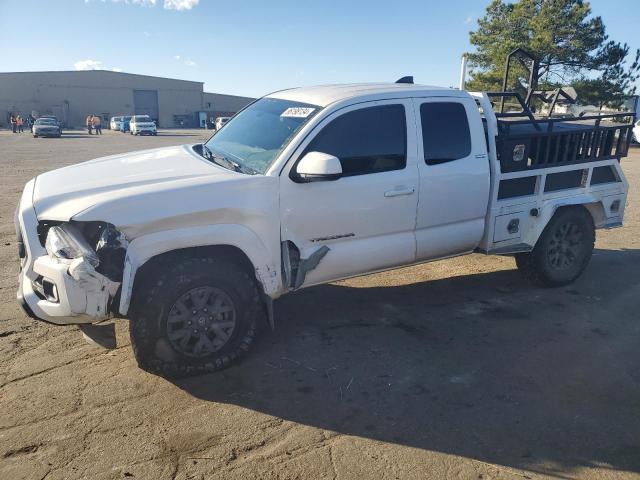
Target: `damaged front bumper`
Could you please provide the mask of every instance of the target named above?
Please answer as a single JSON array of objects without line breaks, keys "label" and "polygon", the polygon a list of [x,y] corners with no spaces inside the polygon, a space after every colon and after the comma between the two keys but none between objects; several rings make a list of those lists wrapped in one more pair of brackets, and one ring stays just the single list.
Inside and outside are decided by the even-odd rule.
[{"label": "damaged front bumper", "polygon": [[47,254],[46,250],[39,240],[37,230],[38,221],[32,202],[34,179],[26,185],[16,216],[16,225],[20,250],[20,262],[19,285],[17,295],[18,302],[30,317],[59,325],[94,323],[99,322],[111,317],[110,306],[117,294],[120,284],[97,272],[93,266],[82,257],[72,260],[53,258]]},{"label": "damaged front bumper", "polygon": [[[35,259],[33,269],[36,279],[28,282],[23,279],[23,296],[25,300],[39,318],[54,323],[70,324],[81,323],[91,323],[103,320],[110,317],[109,310],[110,301],[116,294],[120,284],[112,281],[99,273],[87,262],[81,258],[69,263],[55,260],[45,255]],[[37,313],[45,313],[46,318]]]}]

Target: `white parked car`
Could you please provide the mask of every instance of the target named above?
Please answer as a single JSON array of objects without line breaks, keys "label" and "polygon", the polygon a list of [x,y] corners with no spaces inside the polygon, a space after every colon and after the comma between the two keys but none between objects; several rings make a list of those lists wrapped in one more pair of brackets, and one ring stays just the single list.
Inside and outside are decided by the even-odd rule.
[{"label": "white parked car", "polygon": [[111,117],[109,126],[111,130],[116,131],[120,131],[121,128],[122,116],[113,116],[115,117]]},{"label": "white parked car", "polygon": [[634,128],[633,129],[633,141],[636,143],[640,143],[640,120],[638,120],[635,124]]},{"label": "white parked car", "polygon": [[[494,114],[488,94],[405,84],[363,84],[303,88],[281,91],[264,97],[242,111],[205,144],[177,146],[110,156],[42,174],[27,183],[16,216],[21,265],[18,299],[29,316],[57,324],[90,324],[115,316],[129,318],[132,347],[140,367],[165,375],[177,376],[221,370],[249,350],[263,322],[274,326],[272,300],[298,289],[351,277],[473,252],[515,256],[516,265],[527,278],[546,286],[566,285],[582,274],[592,254],[596,229],[622,226],[628,185],[618,160],[627,154],[631,125],[600,122],[599,128],[585,120],[541,120],[542,126],[526,118],[515,119]],[[599,149],[589,150],[598,135]]]},{"label": "white parked car", "polygon": [[136,115],[131,117],[129,129],[131,135],[157,135],[157,130],[155,122],[147,115]]},{"label": "white parked car", "polygon": [[215,127],[216,131],[220,130],[230,119],[232,117],[217,117],[215,121]]}]

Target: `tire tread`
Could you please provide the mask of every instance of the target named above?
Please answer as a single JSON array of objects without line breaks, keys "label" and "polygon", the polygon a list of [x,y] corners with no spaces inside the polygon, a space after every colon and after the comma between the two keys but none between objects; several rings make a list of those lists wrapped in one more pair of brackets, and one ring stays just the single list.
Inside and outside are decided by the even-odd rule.
[{"label": "tire tread", "polygon": [[[545,228],[539,238],[534,248],[531,252],[523,253],[519,253],[515,255],[516,266],[524,278],[536,285],[546,287],[556,287],[565,285],[572,282],[581,275],[589,263],[595,242],[595,229],[592,216],[587,209],[582,206],[571,206],[558,209]],[[544,268],[543,257],[546,253],[544,250],[545,238],[562,219],[571,216],[579,216],[586,222],[589,227],[586,233],[590,236],[586,240],[589,253],[583,258],[582,263],[574,276],[568,280],[555,278],[548,272]]]},{"label": "tire tread", "polygon": [[[170,378],[178,378],[215,372],[226,368],[246,354],[258,336],[258,326],[263,323],[259,321],[264,314],[264,310],[256,283],[245,270],[233,263],[214,257],[187,257],[174,262],[166,262],[158,265],[142,279],[132,303],[132,313],[129,327],[132,349],[139,367],[151,373]],[[249,318],[249,324],[242,337],[236,340],[234,347],[223,355],[208,362],[202,363],[184,361],[180,362],[170,362],[160,358],[149,348],[150,334],[146,322],[153,319],[145,319],[143,311],[153,309],[164,284],[180,276],[201,268],[224,270],[226,275],[239,275],[241,281],[247,290],[250,301],[244,304],[245,311],[244,316]]]}]

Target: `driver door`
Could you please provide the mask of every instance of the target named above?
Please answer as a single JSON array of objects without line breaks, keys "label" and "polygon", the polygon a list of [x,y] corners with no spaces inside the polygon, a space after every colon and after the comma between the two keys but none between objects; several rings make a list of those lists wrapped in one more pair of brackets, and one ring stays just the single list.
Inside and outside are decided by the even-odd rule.
[{"label": "driver door", "polygon": [[[412,102],[407,98],[363,103],[341,109],[322,121],[296,151],[280,177],[281,239],[291,241],[299,249],[301,260],[307,259],[325,245],[329,250],[316,266],[308,271],[302,287],[412,263],[415,259],[416,246],[414,233],[418,194],[418,177],[416,131]],[[336,156],[340,161],[343,173],[339,179],[302,183],[296,179],[295,166],[306,153],[313,151]]]}]

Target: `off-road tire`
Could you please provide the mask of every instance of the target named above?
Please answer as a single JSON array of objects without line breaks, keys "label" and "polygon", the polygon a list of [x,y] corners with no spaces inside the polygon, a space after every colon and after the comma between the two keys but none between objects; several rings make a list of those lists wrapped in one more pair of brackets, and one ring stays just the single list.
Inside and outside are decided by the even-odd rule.
[{"label": "off-road tire", "polygon": [[[170,378],[177,378],[214,372],[228,367],[246,353],[255,341],[258,334],[259,327],[265,323],[265,312],[255,280],[241,267],[226,260],[206,258],[185,258],[163,265],[146,275],[136,289],[131,309],[130,335],[133,351],[139,366],[146,371]],[[167,333],[167,319],[174,302],[184,294],[198,287],[214,287],[223,291],[233,302],[236,323],[232,335],[224,346],[203,358],[193,358],[182,353],[173,347]]]},{"label": "off-road tire", "polygon": [[[543,231],[532,252],[515,254],[516,266],[522,275],[535,284],[547,287],[556,287],[566,285],[572,282],[580,276],[587,266],[591,258],[595,241],[595,229],[592,216],[583,206],[559,208]],[[570,264],[561,266],[554,266],[554,259],[557,263],[558,238],[566,234],[567,228],[573,232],[571,236],[572,240],[567,240],[571,245],[572,252]]]}]

